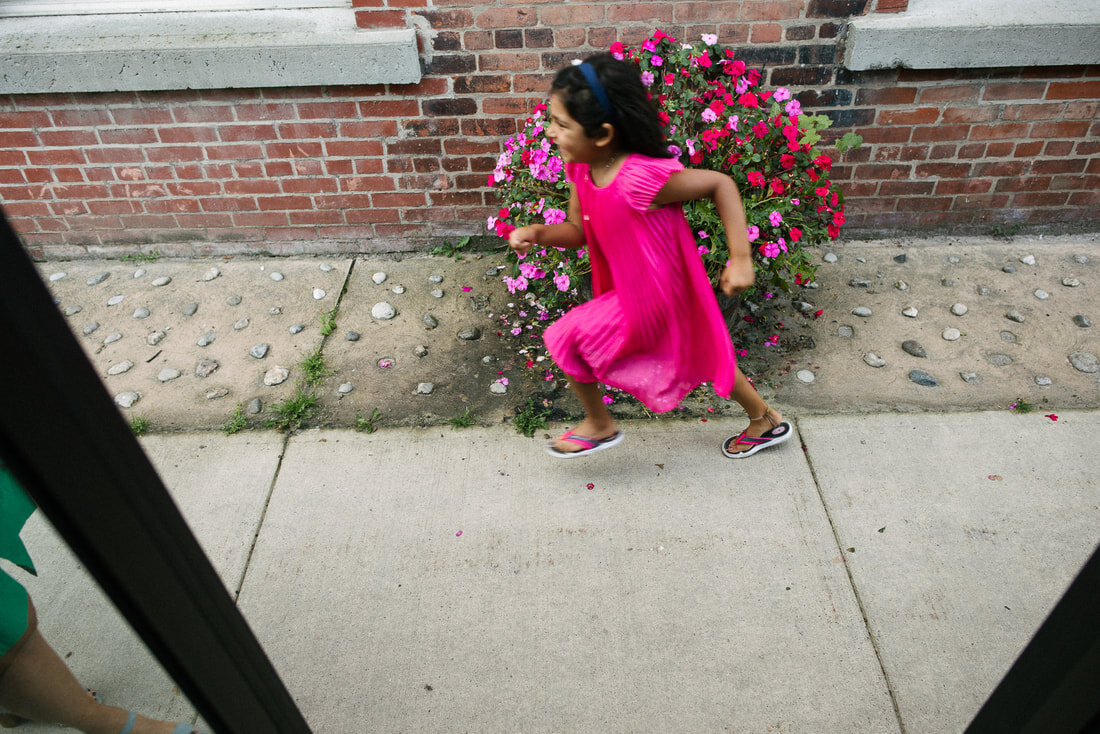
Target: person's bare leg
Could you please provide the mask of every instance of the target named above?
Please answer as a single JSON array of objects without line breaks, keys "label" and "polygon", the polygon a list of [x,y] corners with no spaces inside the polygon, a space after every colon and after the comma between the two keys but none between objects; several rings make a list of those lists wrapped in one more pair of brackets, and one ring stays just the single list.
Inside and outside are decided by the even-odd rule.
[{"label": "person's bare leg", "polygon": [[[778,425],[783,419],[782,415],[775,409],[768,406],[760,396],[738,366],[736,370],[735,383],[731,398],[743,407],[750,420],[745,435],[756,437],[760,436]],[[752,445],[733,445],[731,441],[726,450],[732,453],[738,453],[751,449]]]},{"label": "person's bare leg", "polygon": [[[615,421],[602,400],[603,392],[596,382],[579,382],[571,379],[570,386],[582,404],[585,412],[585,418],[577,427],[573,429],[576,434],[593,439],[603,439],[612,436],[617,430]],[[584,449],[582,445],[570,441],[556,440],[553,444],[554,448],[564,453],[571,453]]]},{"label": "person's bare leg", "polygon": [[[64,662],[36,629],[30,635],[0,680],[0,707],[21,717],[35,721],[60,724],[91,734],[118,734],[126,723],[128,712],[120,708],[99,704],[76,679]],[[174,729],[174,724],[158,722],[139,716],[133,734],[170,734]]]}]

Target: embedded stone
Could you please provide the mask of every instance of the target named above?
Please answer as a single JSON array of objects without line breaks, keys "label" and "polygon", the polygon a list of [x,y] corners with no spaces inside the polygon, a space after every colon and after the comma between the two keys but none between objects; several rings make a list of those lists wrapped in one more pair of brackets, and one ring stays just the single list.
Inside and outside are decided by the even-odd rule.
[{"label": "embedded stone", "polygon": [[958,329],[952,328],[946,328],[942,333],[942,338],[947,341],[955,341],[961,338],[961,333]]},{"label": "embedded stone", "polygon": [[1048,293],[1041,289],[1034,290],[1035,297],[1040,300],[1046,300],[1050,297]]},{"label": "embedded stone", "polygon": [[969,384],[974,384],[979,383],[980,379],[977,373],[971,372],[960,372],[959,374],[961,379],[965,382]]},{"label": "embedded stone", "polygon": [[1017,343],[1018,339],[1016,334],[1010,331],[1005,330],[1000,332],[999,337],[1000,335],[1001,340],[1010,343]]},{"label": "embedded stone", "polygon": [[438,284],[443,282],[443,276],[438,274],[434,274],[429,277],[429,281],[434,284]]},{"label": "embedded stone", "polygon": [[150,310],[144,307],[138,307],[133,314],[133,319],[142,319],[147,318],[150,314]]},{"label": "embedded stone", "polygon": [[157,378],[160,382],[168,382],[176,379],[180,377],[182,373],[178,370],[173,368],[164,368],[158,373]]},{"label": "embedded stone", "polygon": [[390,304],[386,302],[381,302],[374,305],[371,312],[372,317],[379,320],[389,320],[394,318],[397,314],[396,309]]},{"label": "embedded stone", "polygon": [[1068,356],[1070,362],[1074,368],[1083,373],[1095,373],[1100,372],[1100,362],[1095,354],[1083,352],[1075,352]]},{"label": "embedded stone", "polygon": [[109,367],[106,374],[113,376],[125,373],[130,370],[134,366],[132,361],[125,360]]},{"label": "embedded stone", "polygon": [[886,365],[886,361],[885,360],[873,353],[869,352],[863,356],[863,361],[868,365],[875,368],[880,368]]},{"label": "embedded stone", "polygon": [[49,282],[55,282],[66,277],[67,277],[67,273],[63,272],[55,272],[49,276]]},{"label": "embedded stone", "polygon": [[199,304],[197,303],[188,303],[183,310],[183,314],[188,317],[193,316],[197,312]]},{"label": "embedded stone", "polygon": [[441,289],[434,289],[430,291],[430,295],[435,298],[442,298],[444,295],[444,291]]},{"label": "embedded stone", "polygon": [[419,394],[427,395],[432,393],[434,389],[434,384],[429,382],[422,382],[418,384],[416,392]]},{"label": "embedded stone", "polygon": [[249,353],[254,359],[262,359],[266,357],[270,348],[268,343],[259,343],[250,348]]},{"label": "embedded stone", "polygon": [[102,272],[88,278],[86,282],[87,286],[93,286],[97,285],[101,283],[111,276],[109,272]]},{"label": "embedded stone", "polygon": [[216,337],[216,331],[210,330],[205,333],[197,342],[197,346],[203,347],[207,346],[215,341]]},{"label": "embedded stone", "polygon": [[1001,353],[994,353],[986,356],[987,361],[996,366],[1002,367],[1012,364],[1013,360],[1011,356]]},{"label": "embedded stone", "polygon": [[903,253],[896,256],[892,259],[897,263],[902,264],[907,262],[907,254]]},{"label": "embedded stone", "polygon": [[326,263],[322,263],[319,267],[322,272],[330,272],[334,269],[332,266]]},{"label": "embedded stone", "polygon": [[1073,323],[1079,327],[1084,328],[1090,328],[1092,325],[1091,321],[1084,315],[1078,314],[1073,317]]},{"label": "embedded stone", "polygon": [[907,340],[902,343],[903,350],[912,356],[920,358],[927,358],[927,352],[921,344],[915,340]]},{"label": "embedded stone", "polygon": [[157,330],[149,334],[146,338],[146,342],[151,346],[155,346],[165,339],[167,335],[165,331]]},{"label": "embedded stone", "polygon": [[959,316],[965,315],[968,311],[968,307],[964,304],[960,303],[956,303],[951,307],[951,311],[954,315]]},{"label": "embedded stone", "polygon": [[256,397],[249,401],[246,409],[249,415],[257,415],[261,413],[263,409],[263,404],[260,398]]},{"label": "embedded stone", "polygon": [[133,391],[127,391],[115,396],[115,403],[124,408],[129,408],[141,398],[141,394]]},{"label": "embedded stone", "polygon": [[864,306],[860,306],[853,309],[852,314],[861,317],[866,318],[871,316],[873,312],[870,308]]},{"label": "embedded stone", "polygon": [[392,288],[392,292],[397,295],[401,295],[406,292],[406,288],[401,285],[396,285]]},{"label": "embedded stone", "polygon": [[313,298],[316,300],[320,300],[326,297],[326,293],[324,290],[319,288],[314,288],[312,294]]},{"label": "embedded stone", "polygon": [[234,324],[233,329],[237,331],[242,330],[246,328],[250,325],[250,321],[247,317],[239,320]]},{"label": "embedded stone", "polygon": [[354,386],[350,383],[342,383],[338,388],[338,393],[343,394],[347,394],[354,390]]},{"label": "embedded stone", "polygon": [[110,298],[107,303],[108,306],[113,306],[117,305],[121,303],[125,300],[126,295],[117,295]]},{"label": "embedded stone", "polygon": [[196,376],[203,378],[207,377],[215,372],[220,366],[218,362],[214,360],[205,359],[198,362],[195,371]]},{"label": "embedded stone", "polygon": [[81,312],[83,310],[82,306],[78,305],[74,305],[65,309],[65,316],[71,316]]},{"label": "embedded stone", "polygon": [[827,263],[834,263],[838,262],[838,257],[833,253],[829,252],[823,256],[823,260]]},{"label": "embedded stone", "polygon": [[898,290],[906,293],[909,289],[909,284],[902,280],[895,281],[894,287]]},{"label": "embedded stone", "polygon": [[838,327],[837,333],[840,338],[852,338],[855,332],[853,327],[846,325],[842,325]]},{"label": "embedded stone", "polygon": [[1062,284],[1067,287],[1079,287],[1081,284],[1080,280],[1074,277],[1068,277],[1061,280]]},{"label": "embedded stone", "polygon": [[1090,260],[1088,256],[1084,254],[1076,254],[1072,257],[1074,261],[1079,264],[1087,264]]},{"label": "embedded stone", "polygon": [[848,284],[850,287],[868,289],[872,287],[873,285],[872,281],[866,279],[854,278],[850,279]]},{"label": "embedded stone", "polygon": [[1045,375],[1038,375],[1034,378],[1036,384],[1041,387],[1047,387],[1053,385],[1053,380],[1049,377]]},{"label": "embedded stone", "polygon": [[1009,274],[1013,274],[1017,272],[1015,267],[1011,265],[1005,265],[1002,269],[1002,271]]},{"label": "embedded stone", "polygon": [[1020,262],[1027,265],[1032,266],[1036,264],[1036,258],[1030,254],[1020,258]]},{"label": "embedded stone", "polygon": [[268,309],[268,313],[273,316],[282,315],[284,310],[282,306],[274,306]]},{"label": "embedded stone", "polygon": [[490,386],[490,391],[495,394],[505,394],[507,391],[507,387],[503,383],[497,382],[493,382]]},{"label": "embedded stone", "polygon": [[470,326],[464,328],[457,333],[457,338],[464,341],[470,341],[479,339],[481,335],[480,329],[476,327]]},{"label": "embedded stone", "polygon": [[796,378],[800,381],[804,383],[809,384],[814,382],[816,378],[815,374],[809,370],[799,370],[796,374]]},{"label": "embedded stone", "polygon": [[372,279],[375,284],[381,285],[388,277],[386,273],[382,272],[377,272],[372,275]]},{"label": "embedded stone", "polygon": [[226,303],[231,306],[237,306],[242,303],[243,299],[240,295],[231,295],[226,299]]},{"label": "embedded stone", "polygon": [[146,269],[140,268],[134,271],[133,278],[138,279],[144,277],[147,273]]},{"label": "embedded stone", "polygon": [[97,330],[101,325],[97,322],[92,322],[83,328],[83,334],[86,336],[91,334]]},{"label": "embedded stone", "polygon": [[277,365],[268,369],[263,379],[265,386],[273,386],[278,385],[286,381],[289,376],[289,370]]},{"label": "embedded stone", "polygon": [[434,329],[438,327],[438,322],[435,317],[430,314],[425,314],[422,320],[428,330]]},{"label": "embedded stone", "polygon": [[106,337],[103,343],[104,345],[108,345],[117,342],[123,338],[122,334],[118,332],[114,332]]},{"label": "embedded stone", "polygon": [[306,325],[299,323],[291,326],[288,328],[289,333],[293,335],[302,332]]},{"label": "embedded stone", "polygon": [[215,279],[220,276],[220,271],[217,267],[212,267],[204,273],[202,277],[202,281],[207,282],[211,281]]},{"label": "embedded stone", "polygon": [[907,306],[902,312],[906,317],[913,318],[917,318],[918,314],[918,309],[912,306]]},{"label": "embedded stone", "polygon": [[352,342],[357,342],[360,338],[360,333],[350,330],[345,335],[346,340]]},{"label": "embedded stone", "polygon": [[428,351],[426,345],[417,345],[414,349],[414,355],[421,358],[427,355]]},{"label": "embedded stone", "polygon": [[911,370],[908,376],[911,381],[922,386],[933,387],[938,385],[938,381],[930,374],[922,370]]},{"label": "embedded stone", "polygon": [[1005,318],[1011,321],[1018,323],[1025,323],[1025,317],[1020,313],[1016,310],[1011,310],[1005,314]]},{"label": "embedded stone", "polygon": [[163,276],[156,279],[151,282],[152,285],[158,287],[164,286],[168,284],[172,281],[171,277],[167,276]]},{"label": "embedded stone", "polygon": [[271,272],[270,276],[271,280],[276,282],[280,282],[284,279],[284,275],[280,272]]},{"label": "embedded stone", "polygon": [[226,396],[229,394],[229,390],[225,388],[216,388],[207,392],[204,396],[206,400],[212,400],[221,398]]}]

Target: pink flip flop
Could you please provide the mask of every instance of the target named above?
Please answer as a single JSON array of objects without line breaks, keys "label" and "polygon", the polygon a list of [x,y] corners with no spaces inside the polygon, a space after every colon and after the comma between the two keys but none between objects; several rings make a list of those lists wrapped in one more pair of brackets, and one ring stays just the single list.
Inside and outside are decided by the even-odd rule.
[{"label": "pink flip flop", "polygon": [[564,452],[557,449],[551,444],[546,445],[548,453],[556,458],[570,459],[589,455],[612,447],[620,443],[625,436],[620,430],[605,439],[594,439],[582,436],[570,430],[560,436],[558,440],[564,440],[573,442],[583,446],[581,450],[573,452]]},{"label": "pink flip flop", "polygon": [[[723,453],[726,457],[737,459],[747,457],[765,448],[779,444],[790,438],[793,432],[791,424],[786,421],[782,421],[776,426],[758,437],[748,436],[744,430],[737,436],[726,439],[722,446]],[[732,452],[728,449],[738,445],[751,445],[749,449],[738,452]]]}]

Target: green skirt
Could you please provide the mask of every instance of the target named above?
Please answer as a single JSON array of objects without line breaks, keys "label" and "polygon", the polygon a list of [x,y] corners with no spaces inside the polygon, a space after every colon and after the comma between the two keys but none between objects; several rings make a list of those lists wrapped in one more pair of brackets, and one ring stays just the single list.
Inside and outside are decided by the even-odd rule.
[{"label": "green skirt", "polygon": [[[24,524],[36,507],[4,465],[0,463],[0,557],[10,561],[31,573],[35,573],[31,560],[19,536]],[[0,659],[25,636],[31,616],[29,598],[25,588],[5,571],[0,568]]]}]

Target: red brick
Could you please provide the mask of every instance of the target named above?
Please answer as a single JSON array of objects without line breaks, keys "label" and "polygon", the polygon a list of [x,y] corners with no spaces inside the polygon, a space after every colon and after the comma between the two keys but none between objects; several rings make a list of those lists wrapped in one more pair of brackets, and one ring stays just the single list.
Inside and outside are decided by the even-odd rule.
[{"label": "red brick", "polygon": [[304,139],[329,138],[337,136],[337,125],[332,122],[317,122],[315,123],[298,123],[280,124],[277,128],[278,137],[282,139]]},{"label": "red brick", "polygon": [[933,124],[940,118],[940,109],[932,106],[912,109],[896,110],[880,110],[876,121],[877,125],[920,125]]},{"label": "red brick", "polygon": [[315,198],[316,207],[320,209],[337,209],[342,210],[360,208],[374,206],[370,194],[349,194],[345,193],[336,195],[320,195]]},{"label": "red brick", "polygon": [[79,165],[86,163],[86,158],[80,150],[69,149],[49,150],[36,150],[32,149],[25,152],[31,165],[49,166],[62,165]]},{"label": "red brick", "polygon": [[450,155],[467,155],[490,154],[498,154],[502,151],[499,142],[485,142],[471,141],[464,138],[444,139],[444,151]]},{"label": "red brick", "polygon": [[392,120],[378,120],[376,121],[352,122],[341,122],[339,126],[340,136],[344,138],[362,138],[373,139],[396,136],[398,132],[398,127],[396,122]]},{"label": "red brick", "polygon": [[1064,206],[1068,200],[1069,196],[1069,192],[1046,192],[1044,193],[1024,193],[1015,195],[1012,200],[1012,205],[1016,207],[1026,208],[1041,207],[1057,207]]},{"label": "red brick", "polygon": [[461,124],[461,134],[469,136],[476,136],[495,137],[511,135],[517,132],[515,119],[495,119],[463,120]]},{"label": "red brick", "polygon": [[[931,195],[935,188],[935,182],[893,181],[884,181],[880,183],[878,194],[884,199],[882,203],[886,205],[889,198],[901,196]],[[893,204],[891,202],[888,207],[893,208]]]},{"label": "red brick", "polygon": [[274,125],[266,124],[248,124],[244,125],[219,125],[217,129],[220,140],[225,142],[258,141],[264,141],[276,138],[276,129]]},{"label": "red brick", "polygon": [[1047,86],[1045,83],[1035,82],[1025,83],[1014,82],[1002,84],[991,84],[987,86],[982,96],[983,100],[994,100],[998,101],[1009,100],[1036,100],[1041,99]]},{"label": "red brick", "polygon": [[887,13],[904,12],[908,7],[908,0],[878,0],[875,10],[878,13]]},{"label": "red brick", "polygon": [[1008,121],[1039,120],[1055,119],[1061,116],[1065,105],[1058,103],[1038,103],[1034,104],[1017,104],[1005,106],[1001,119]]},{"label": "red brick", "polygon": [[268,212],[235,212],[231,215],[234,226],[239,227],[259,227],[282,226],[289,224],[288,214],[285,212],[272,211]]},{"label": "red brick", "polygon": [[0,129],[6,130],[47,128],[53,126],[50,117],[45,111],[17,111],[13,112],[0,112]]},{"label": "red brick", "polygon": [[943,113],[943,122],[948,124],[961,123],[974,123],[991,122],[1000,119],[1001,106],[987,105],[979,107],[968,107],[948,106]]},{"label": "red brick", "polygon": [[87,127],[104,126],[112,124],[111,117],[106,109],[53,109],[49,112],[55,127]]},{"label": "red brick", "polygon": [[751,34],[751,43],[757,44],[776,43],[782,41],[783,31],[782,26],[772,23],[760,23],[752,25]]},{"label": "red brick", "polygon": [[333,193],[337,191],[337,184],[334,179],[326,177],[311,177],[313,178],[283,179],[280,182],[283,192],[287,194],[296,194]]},{"label": "red brick", "polygon": [[132,214],[144,211],[141,203],[133,200],[123,199],[112,199],[108,200],[99,200],[86,202],[88,210],[92,213],[97,215],[122,214]]},{"label": "red brick", "polygon": [[288,103],[250,103],[233,106],[238,121],[261,121],[266,120],[281,121],[297,118],[295,105]]},{"label": "red brick", "polygon": [[431,207],[433,208],[415,209],[404,210],[401,215],[402,221],[411,222],[451,222],[455,221],[455,215],[453,209],[441,207]]},{"label": "red brick", "polygon": [[1067,202],[1069,206],[1077,208],[1083,211],[1090,209],[1094,209],[1100,205],[1100,190],[1086,192],[1077,192],[1072,194]]},{"label": "red brick", "polygon": [[203,149],[197,146],[168,146],[158,147],[150,147],[145,149],[145,154],[149,161],[156,162],[173,162],[200,161],[204,159]]},{"label": "red brick", "polygon": [[155,130],[151,128],[121,128],[119,129],[100,129],[99,138],[104,145],[144,145],[159,142]]},{"label": "red brick", "polygon": [[380,156],[384,154],[384,147],[382,142],[373,140],[343,141],[332,140],[324,142],[324,148],[328,156],[369,157]]},{"label": "red brick", "polygon": [[51,213],[50,208],[45,202],[21,201],[5,201],[3,205],[3,211],[9,218],[14,217],[48,217]]},{"label": "red brick", "polygon": [[202,149],[208,160],[231,160],[254,159],[262,159],[264,156],[263,146],[259,145],[246,145],[238,144],[236,145],[207,145]]},{"label": "red brick", "polygon": [[266,196],[257,198],[257,202],[259,209],[264,211],[273,210],[309,209],[313,207],[313,202],[311,198],[307,196],[297,196],[287,195],[285,196]]},{"label": "red brick", "polygon": [[613,23],[648,21],[665,24],[673,22],[673,4],[661,2],[638,2],[632,3],[609,5],[606,12],[607,21]]},{"label": "red brick", "polygon": [[405,28],[407,21],[407,11],[395,10],[367,10],[365,11],[355,11],[356,27],[366,29],[389,28]]},{"label": "red brick", "polygon": [[226,194],[238,196],[245,195],[274,195],[282,192],[277,179],[248,179],[244,180],[231,180],[225,181],[222,185]]},{"label": "red brick", "polygon": [[1075,119],[1090,120],[1095,120],[1100,114],[1100,102],[1092,101],[1072,101],[1066,105],[1064,119],[1071,120]]},{"label": "red brick", "polygon": [[945,102],[957,103],[964,102],[977,102],[979,98],[979,88],[972,85],[952,85],[948,86],[936,86],[920,89],[920,103]]},{"label": "red brick", "polygon": [[188,126],[159,128],[157,132],[161,142],[171,144],[216,142],[218,138],[215,128],[203,125],[204,126]]},{"label": "red brick", "polygon": [[[397,117],[414,117],[420,115],[420,107],[418,99],[367,101],[359,103],[357,116],[354,111],[350,114],[340,116],[352,118],[359,116],[388,118]],[[342,128],[347,125],[349,123],[343,123]]]},{"label": "red brick", "polygon": [[1038,174],[1053,174],[1080,173],[1084,171],[1088,161],[1085,159],[1058,159],[1056,160],[1045,160],[1035,161],[1032,166],[1033,173]]},{"label": "red brick", "polygon": [[995,158],[1009,156],[1013,151],[1015,147],[1015,143],[1008,141],[1000,141],[988,144],[986,151],[986,157]]},{"label": "red brick", "polygon": [[192,104],[187,106],[171,107],[172,113],[176,122],[183,123],[231,122],[234,118],[234,108],[230,106],[201,106]]},{"label": "red brick", "polygon": [[309,240],[315,239],[315,230],[311,228],[291,227],[276,229],[265,229],[265,240],[282,241]]},{"label": "red brick", "polygon": [[179,227],[192,228],[228,228],[233,226],[233,215],[228,213],[220,214],[181,214],[174,215]]},{"label": "red brick", "polygon": [[1088,157],[1100,154],[1100,141],[1096,140],[1091,140],[1087,141],[1078,141],[1075,151],[1076,155],[1084,156]]},{"label": "red brick", "polygon": [[[539,25],[539,12],[532,8],[494,8],[476,16],[473,24],[480,28],[518,28]],[[556,8],[543,8],[542,26],[573,25],[602,21],[603,17],[603,6],[574,6],[568,8],[568,19],[554,20],[557,16]]]},{"label": "red brick", "polygon": [[350,174],[353,170],[352,161],[347,159],[330,159],[324,161],[325,170],[330,175],[336,176]]},{"label": "red brick", "polygon": [[1008,138],[1020,138],[1027,137],[1028,129],[1028,125],[1024,123],[1001,123],[1003,124],[981,125],[975,125],[971,127],[970,134],[968,139],[973,140],[1002,140]]},{"label": "red brick", "polygon": [[1014,155],[1016,157],[1026,157],[1030,158],[1039,154],[1043,146],[1042,141],[1029,141],[1018,143],[1015,148]]},{"label": "red brick", "polygon": [[1058,157],[1071,155],[1075,144],[1071,141],[1054,140],[1047,143],[1044,149],[1044,155],[1049,156],[1054,156]]},{"label": "red brick", "polygon": [[[99,144],[99,140],[93,130],[66,130],[46,129],[39,132],[38,136],[43,146],[62,147],[94,146]],[[33,135],[27,133],[32,140],[25,140],[20,133],[4,131],[4,145],[8,147],[37,147],[37,143],[33,141]]]},{"label": "red brick", "polygon": [[289,159],[304,158],[317,158],[323,156],[325,152],[325,146],[320,142],[312,142],[302,141],[300,142],[268,142],[262,147],[266,155],[258,156],[235,156],[239,157],[264,157],[268,159],[274,159],[285,158]]},{"label": "red brick", "polygon": [[140,107],[134,108],[116,108],[111,108],[110,112],[115,124],[129,126],[150,126],[168,124],[174,122],[171,113],[168,109]]},{"label": "red brick", "polygon": [[1051,186],[1051,191],[1074,190],[1100,190],[1100,175],[1058,175],[1053,178]]},{"label": "red brick", "polygon": [[721,22],[733,18],[739,18],[745,21],[763,20],[782,21],[801,17],[804,4],[802,0],[743,0],[739,13],[737,3],[705,2],[683,3],[677,7],[677,18],[679,22],[709,20]]},{"label": "red brick", "polygon": [[18,169],[13,168],[11,169],[0,169],[0,184],[21,184],[26,182],[26,179],[22,171]]},{"label": "red brick", "polygon": [[1030,137],[1035,138],[1082,138],[1088,135],[1090,121],[1073,121],[1071,122],[1052,122],[1036,123],[1032,125]]},{"label": "red brick", "polygon": [[[165,189],[169,195],[179,197],[208,196],[215,196],[222,193],[222,183],[214,181],[190,181],[186,182],[166,182]],[[239,182],[229,181],[225,185]],[[246,193],[244,192],[230,192],[233,193]]]},{"label": "red brick", "polygon": [[297,103],[298,118],[303,119],[329,119],[354,118],[358,117],[359,113],[356,103],[351,101],[341,102],[331,102],[305,103]]},{"label": "red brick", "polygon": [[973,143],[959,146],[958,150],[957,157],[961,159],[975,159],[985,157],[987,146],[985,143]]},{"label": "red brick", "polygon": [[478,57],[478,70],[482,72],[529,72],[539,70],[542,66],[542,56],[535,53],[485,53]]},{"label": "red brick", "polygon": [[196,212],[200,211],[200,205],[198,201],[193,199],[153,199],[144,202],[144,207],[146,211],[151,213],[160,212],[174,212],[178,213],[189,212]]},{"label": "red brick", "polygon": [[222,197],[218,198],[202,199],[197,201],[203,211],[211,212],[224,211],[230,212],[241,211],[255,211],[258,207],[255,198],[245,197]]},{"label": "red brick", "polygon": [[344,211],[346,221],[350,224],[356,223],[361,224],[380,223],[392,221],[395,213],[388,210],[372,208],[367,208],[363,209],[349,209]]},{"label": "red brick", "polygon": [[121,147],[96,147],[86,149],[86,156],[89,162],[95,164],[124,164],[128,163],[137,164],[143,163],[146,159],[146,153],[151,149]]},{"label": "red brick", "polygon": [[951,205],[951,200],[944,197],[915,197],[898,199],[897,208],[898,212],[909,211],[919,212],[926,211],[941,211],[949,209]]},{"label": "red brick", "polygon": [[[25,152],[20,150],[6,150],[0,147],[0,166],[25,166],[27,161]],[[49,169],[41,169],[47,171]]]},{"label": "red brick", "polygon": [[972,126],[966,125],[938,125],[936,126],[924,126],[914,128],[911,138],[912,142],[926,142],[959,141],[966,140]]},{"label": "red brick", "polygon": [[1049,189],[1052,179],[1050,176],[1021,176],[1023,177],[1003,178],[997,183],[996,190],[998,193],[1005,192],[1028,192],[1045,191]]},{"label": "red brick", "polygon": [[1018,160],[1012,161],[986,162],[979,162],[974,164],[973,176],[977,177],[1018,177],[1026,174],[1031,164]]},{"label": "red brick", "polygon": [[988,178],[979,179],[974,178],[962,179],[942,180],[937,182],[935,186],[935,195],[984,194],[989,192],[992,188],[993,184],[993,180]]},{"label": "red brick", "polygon": [[1052,82],[1047,90],[1046,99],[1078,100],[1100,98],[1100,80],[1093,81],[1067,82]]},{"label": "red brick", "polygon": [[304,211],[292,211],[288,212],[289,220],[291,225],[301,225],[340,224],[344,223],[343,211],[333,210],[306,210]]},{"label": "red brick", "polygon": [[378,174],[383,171],[383,159],[379,158],[361,158],[354,161],[354,173],[358,175],[363,175],[368,176]]},{"label": "red brick", "polygon": [[293,167],[290,161],[283,160],[281,161],[268,161],[263,164],[264,175],[274,178],[293,175]]},{"label": "red brick", "polygon": [[921,177],[962,178],[971,175],[971,165],[966,163],[953,164],[947,163],[928,163],[926,164],[920,164],[915,167],[914,176]]}]

